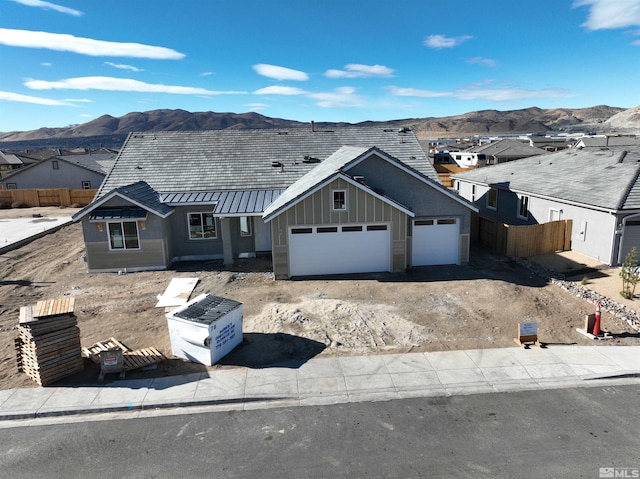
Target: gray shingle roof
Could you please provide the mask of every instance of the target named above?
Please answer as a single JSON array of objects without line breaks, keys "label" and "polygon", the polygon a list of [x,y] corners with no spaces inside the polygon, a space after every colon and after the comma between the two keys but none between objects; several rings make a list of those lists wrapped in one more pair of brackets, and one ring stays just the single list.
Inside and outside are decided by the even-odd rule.
[{"label": "gray shingle roof", "polygon": [[453,175],[452,178],[483,184],[501,184],[513,191],[559,199],[614,211],[634,209],[640,209],[640,185],[638,179],[640,172],[640,147],[627,146],[614,148],[587,148],[566,150],[541,156],[536,156]]},{"label": "gray shingle roof", "polygon": [[[73,221],[77,221],[83,217],[88,213],[96,209],[113,197],[120,196],[125,198],[144,209],[152,212],[162,217],[166,217],[174,211],[173,208],[160,202],[160,198],[157,192],[152,189],[147,183],[140,181],[135,183],[114,189],[99,199],[91,203],[76,213],[72,217]],[[108,209],[115,209],[111,207]]]},{"label": "gray shingle roof", "polygon": [[313,159],[324,160],[343,146],[377,147],[438,182],[438,177],[417,140],[414,133],[376,127],[347,127],[326,131],[308,128],[251,130],[173,131],[134,133],[128,137],[112,170],[103,183],[98,193],[99,198],[113,189],[142,180],[161,193],[207,192],[249,190],[270,190],[285,189],[319,164]]},{"label": "gray shingle roof", "polygon": [[518,140],[507,139],[503,139],[489,144],[473,147],[464,151],[480,153],[487,155],[505,158],[522,158],[530,156],[545,154],[545,150],[535,147],[533,147],[528,144]]},{"label": "gray shingle roof", "polygon": [[118,153],[110,152],[106,152],[104,153],[92,153],[84,154],[62,155],[56,157],[69,163],[78,165],[101,174],[107,175],[113,166]]}]

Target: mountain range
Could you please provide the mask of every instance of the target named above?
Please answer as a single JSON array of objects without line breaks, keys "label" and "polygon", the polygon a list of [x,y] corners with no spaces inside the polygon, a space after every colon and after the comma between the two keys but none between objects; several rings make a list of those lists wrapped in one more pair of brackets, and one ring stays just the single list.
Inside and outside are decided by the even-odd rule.
[{"label": "mountain range", "polygon": [[[586,108],[565,108],[543,109],[535,107],[509,111],[487,110],[477,111],[454,116],[414,118],[384,121],[369,121],[358,123],[359,126],[411,127],[420,139],[439,137],[454,137],[474,135],[487,135],[568,132],[576,131],[602,133],[608,132],[631,133],[640,133],[640,106],[630,109],[602,105]],[[116,142],[132,131],[189,130],[284,128],[304,127],[310,124],[291,120],[272,118],[253,112],[240,114],[161,109],[144,112],[132,112],[120,117],[105,115],[83,124],[59,128],[42,128],[35,130],[0,133],[0,149],[4,149],[8,142],[22,142],[36,140],[54,142],[64,139],[81,143],[83,138],[94,137],[114,138]],[[332,123],[318,122],[313,125],[319,129],[351,125],[348,123]]]}]

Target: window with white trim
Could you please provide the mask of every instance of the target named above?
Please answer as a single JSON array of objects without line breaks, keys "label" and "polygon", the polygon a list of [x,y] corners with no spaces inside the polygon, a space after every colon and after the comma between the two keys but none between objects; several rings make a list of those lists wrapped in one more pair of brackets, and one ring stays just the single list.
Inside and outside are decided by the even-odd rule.
[{"label": "window with white trim", "polygon": [[518,206],[518,217],[524,219],[528,219],[529,209],[529,197],[524,195],[519,197]]},{"label": "window with white trim", "polygon": [[82,181],[82,189],[91,189],[91,182],[89,181]]},{"label": "window with white trim", "polygon": [[217,239],[217,234],[216,221],[212,212],[198,212],[196,213],[188,213],[189,233],[189,239],[195,240],[204,239]]},{"label": "window with white trim", "polygon": [[240,236],[251,236],[252,233],[251,224],[252,221],[250,217],[244,216],[243,216],[239,218],[240,224]]},{"label": "window with white trim", "polygon": [[490,209],[497,210],[498,190],[495,188],[490,188],[490,189],[487,194],[487,207]]},{"label": "window with white trim", "polygon": [[347,208],[347,194],[346,190],[332,190],[332,209],[335,211],[345,211]]},{"label": "window with white trim", "polygon": [[139,240],[137,222],[133,221],[125,221],[121,222],[108,222],[109,245],[111,250],[118,250],[139,249]]},{"label": "window with white trim", "polygon": [[6,189],[9,190],[16,190],[17,188],[17,184],[15,183],[7,183],[6,185]]},{"label": "window with white trim", "polygon": [[51,165],[52,163],[52,169],[57,170],[59,169],[59,162],[56,160],[52,160]]}]

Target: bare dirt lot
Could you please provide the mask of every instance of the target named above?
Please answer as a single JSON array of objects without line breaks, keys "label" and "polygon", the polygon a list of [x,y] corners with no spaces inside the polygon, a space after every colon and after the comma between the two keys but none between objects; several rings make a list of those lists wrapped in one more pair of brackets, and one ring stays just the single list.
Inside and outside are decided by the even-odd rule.
[{"label": "bare dirt lot", "polygon": [[[585,314],[593,312],[592,305],[543,280],[511,260],[474,248],[470,265],[416,268],[406,273],[390,273],[284,281],[274,281],[269,258],[240,260],[229,269],[217,261],[178,264],[168,271],[121,274],[89,274],[83,258],[84,247],[80,225],[74,224],[0,256],[0,389],[38,386],[29,377],[17,370],[14,339],[17,335],[19,307],[35,304],[38,300],[74,296],[82,347],[114,337],[132,349],[155,347],[171,358],[154,369],[128,372],[127,378],[160,376],[202,371],[204,366],[172,357],[164,309],[154,305],[173,277],[198,277],[199,281],[191,297],[205,292],[244,302],[243,344],[212,368],[239,366],[260,367],[286,362],[290,364],[318,356],[487,348],[514,347],[518,321],[538,321],[540,340],[548,344],[598,344],[575,332],[575,327],[582,327]],[[58,385],[97,382],[98,367],[85,359],[85,371],[63,380]],[[33,209],[23,210],[0,210],[0,218],[41,213],[46,216],[70,215],[77,210]],[[631,330],[627,323],[603,312],[603,321],[613,334]],[[615,341],[622,345],[639,345],[638,334],[630,334]]]}]

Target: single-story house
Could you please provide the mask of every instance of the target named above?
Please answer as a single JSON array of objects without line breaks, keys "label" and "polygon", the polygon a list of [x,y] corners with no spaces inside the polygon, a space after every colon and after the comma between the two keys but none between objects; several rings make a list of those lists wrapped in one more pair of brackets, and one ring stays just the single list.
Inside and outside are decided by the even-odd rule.
[{"label": "single-story house", "polygon": [[609,265],[621,265],[632,246],[640,247],[640,147],[619,147],[571,149],[528,158],[453,175],[454,189],[463,197],[474,203],[478,208],[480,215],[511,225],[529,225],[564,219],[572,219],[571,249]]},{"label": "single-story house", "polygon": [[98,189],[104,179],[115,162],[116,152],[99,152],[97,153],[73,154],[50,157],[19,169],[4,177],[0,182],[3,189],[33,189],[66,188],[73,190],[80,189]]},{"label": "single-story house", "polygon": [[468,261],[471,212],[477,208],[441,184],[412,130],[348,127],[329,131],[313,128],[134,133],[128,137],[114,165],[92,203],[73,216],[82,223],[89,271],[132,271],[166,269],[175,261],[222,259],[228,265],[236,258],[271,253],[276,278],[343,273],[402,271],[411,266],[438,264],[462,264]]},{"label": "single-story house", "polygon": [[519,140],[509,139],[501,139],[497,141],[472,147],[462,153],[472,153],[482,160],[484,164],[495,164],[522,159],[527,157],[545,154],[546,151]]}]

